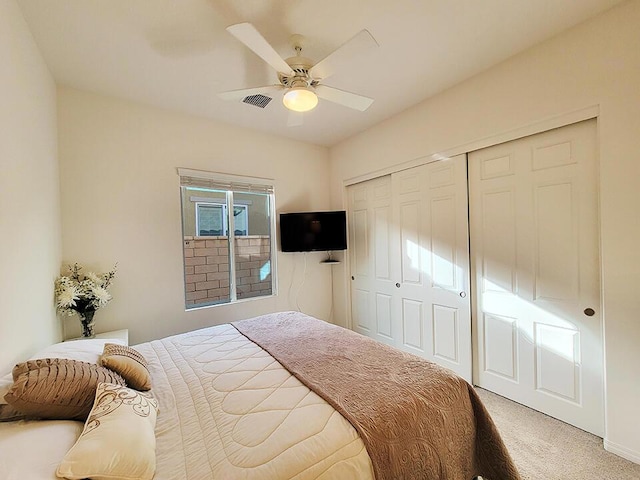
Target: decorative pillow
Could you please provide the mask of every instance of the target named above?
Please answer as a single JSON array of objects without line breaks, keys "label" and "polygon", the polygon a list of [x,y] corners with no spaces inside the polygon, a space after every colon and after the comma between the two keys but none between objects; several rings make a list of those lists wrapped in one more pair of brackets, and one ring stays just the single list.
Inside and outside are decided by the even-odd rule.
[{"label": "decorative pillow", "polygon": [[10,389],[13,384],[13,379],[11,373],[0,377],[0,405],[6,404],[6,401],[4,400],[4,396]]},{"label": "decorative pillow", "polygon": [[[40,358],[67,358],[71,360],[78,360],[82,362],[97,363],[104,348],[106,342],[117,343],[124,342],[117,339],[90,338],[57,343],[48,346],[32,355],[28,360],[34,360]],[[6,401],[4,398],[13,384],[13,379],[10,373],[0,377],[0,405],[6,405]]]},{"label": "decorative pillow", "polygon": [[9,422],[26,419],[25,417],[21,412],[17,411],[14,407],[10,405],[5,403],[6,404],[0,404],[0,422]]},{"label": "decorative pillow", "polygon": [[68,452],[56,472],[58,477],[74,480],[87,478],[98,479],[123,479],[150,480],[154,475],[156,464],[155,449],[156,441],[154,431],[158,408],[157,400],[145,394],[126,387],[101,382],[97,388],[94,405],[82,433],[75,444]]},{"label": "decorative pillow", "polygon": [[138,390],[146,391],[151,389],[151,380],[146,359],[136,350],[130,347],[111,343],[105,344],[103,353],[100,359],[100,365],[114,371],[122,376],[129,387]]},{"label": "decorative pillow", "polygon": [[14,366],[14,384],[5,396],[7,403],[13,407],[27,418],[85,420],[90,412],[98,383],[107,382],[125,385],[124,379],[116,373],[103,367],[91,363],[65,359],[54,358],[28,361]]},{"label": "decorative pillow", "polygon": [[[97,364],[104,347],[105,343],[125,343],[118,339],[96,339],[82,339],[57,343],[46,347],[27,359],[30,360],[48,358],[64,358]],[[6,404],[4,398],[13,384],[12,374],[10,373],[0,377],[0,405]]]}]

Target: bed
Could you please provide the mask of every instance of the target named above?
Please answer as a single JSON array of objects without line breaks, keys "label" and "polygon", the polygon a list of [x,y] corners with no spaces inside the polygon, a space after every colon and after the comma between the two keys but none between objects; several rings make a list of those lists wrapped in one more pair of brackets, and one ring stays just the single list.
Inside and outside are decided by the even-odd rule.
[{"label": "bed", "polygon": [[[472,479],[477,476],[497,480],[519,479],[518,474],[489,416],[471,386],[450,371],[357,334],[297,312],[282,312],[208,328],[134,346],[147,360],[153,386],[152,394],[159,408],[155,425],[155,479],[374,479],[419,478],[438,479]],[[23,421],[0,424],[0,478],[56,479],[55,469],[82,429],[81,422],[50,421]],[[14,456],[30,441],[19,433],[41,428],[51,430],[40,435],[40,444],[46,444],[45,435],[56,435],[56,446],[43,449],[38,462],[18,466]]]}]

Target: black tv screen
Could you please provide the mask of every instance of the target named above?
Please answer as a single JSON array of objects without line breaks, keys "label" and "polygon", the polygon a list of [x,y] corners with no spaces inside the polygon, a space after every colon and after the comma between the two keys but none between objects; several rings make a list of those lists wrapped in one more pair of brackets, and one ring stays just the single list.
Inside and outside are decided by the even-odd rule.
[{"label": "black tv screen", "polygon": [[346,230],[346,211],[329,211],[327,212],[307,212],[280,214],[280,229],[281,251],[288,252],[328,251],[347,249]]}]

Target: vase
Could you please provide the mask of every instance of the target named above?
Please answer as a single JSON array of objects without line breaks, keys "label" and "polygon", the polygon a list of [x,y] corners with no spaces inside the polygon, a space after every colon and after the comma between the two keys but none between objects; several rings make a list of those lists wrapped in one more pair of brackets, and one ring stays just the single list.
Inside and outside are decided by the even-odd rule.
[{"label": "vase", "polygon": [[83,338],[95,338],[94,327],[94,318],[95,310],[86,310],[82,312],[78,312],[80,316],[80,319],[82,327],[82,334]]}]

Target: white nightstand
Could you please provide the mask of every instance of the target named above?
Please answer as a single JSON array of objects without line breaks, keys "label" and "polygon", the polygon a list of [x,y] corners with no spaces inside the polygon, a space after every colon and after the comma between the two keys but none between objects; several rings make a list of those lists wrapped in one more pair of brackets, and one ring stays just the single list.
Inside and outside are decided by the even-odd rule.
[{"label": "white nightstand", "polygon": [[[123,329],[119,330],[113,331],[96,334],[94,338],[99,339],[103,339],[118,340],[123,341],[125,345],[129,346],[128,333],[128,329]],[[67,339],[64,341],[77,340],[81,340],[85,337],[77,337],[75,338]]]}]

